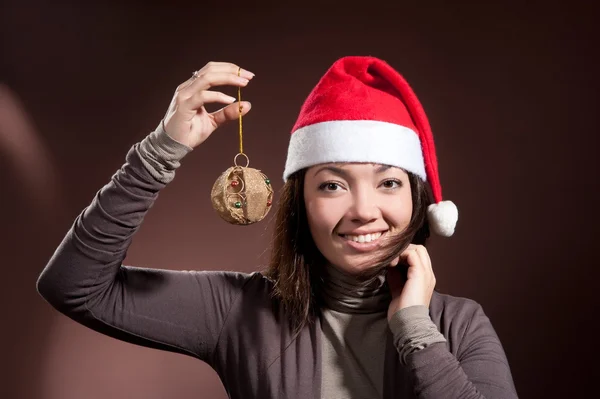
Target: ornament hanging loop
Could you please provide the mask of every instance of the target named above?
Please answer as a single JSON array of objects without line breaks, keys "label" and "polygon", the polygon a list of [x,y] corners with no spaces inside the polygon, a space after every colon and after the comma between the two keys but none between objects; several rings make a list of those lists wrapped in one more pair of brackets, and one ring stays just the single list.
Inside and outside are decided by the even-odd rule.
[{"label": "ornament hanging loop", "polygon": [[[237,167],[248,167],[249,163],[249,159],[247,155],[245,153],[241,152],[234,157],[234,165]],[[246,164],[245,166],[239,165],[238,166],[237,159],[239,156],[243,156],[246,160]]]}]

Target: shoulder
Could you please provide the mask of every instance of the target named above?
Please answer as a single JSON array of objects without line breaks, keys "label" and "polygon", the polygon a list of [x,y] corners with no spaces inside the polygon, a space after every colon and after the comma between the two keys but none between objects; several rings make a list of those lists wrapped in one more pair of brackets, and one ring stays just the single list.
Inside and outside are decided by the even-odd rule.
[{"label": "shoulder", "polygon": [[234,291],[245,296],[257,298],[270,296],[273,289],[273,282],[266,277],[260,272],[223,271],[219,271],[199,271],[193,272],[197,279],[205,280],[214,289],[222,289]]},{"label": "shoulder", "polygon": [[444,294],[434,291],[430,305],[430,313],[435,314],[439,314],[443,313],[451,315],[455,317],[459,316],[463,316],[467,317],[483,309],[482,306],[476,301],[469,298]]},{"label": "shoulder", "polygon": [[187,271],[197,279],[202,280],[206,280],[215,285],[221,285],[233,289],[253,290],[262,289],[270,289],[272,286],[272,282],[265,277],[261,272],[244,272],[238,271],[218,270],[210,271],[206,270],[200,271],[194,270],[196,271]]},{"label": "shoulder", "polygon": [[469,298],[444,294],[434,291],[430,305],[430,315],[433,321],[441,327],[448,326],[467,328],[474,319],[479,319],[486,318],[481,304],[474,300]]},{"label": "shoulder", "polygon": [[250,273],[224,272],[224,275],[238,287],[235,294],[233,303],[228,318],[228,322],[229,328],[237,331],[240,325],[247,325],[260,326],[260,330],[265,333],[269,331],[279,331],[289,320],[289,316],[285,310],[279,298],[274,294],[275,290],[274,282],[260,271]]},{"label": "shoulder", "polygon": [[459,348],[464,346],[465,342],[474,340],[482,336],[496,339],[496,334],[492,326],[490,321],[484,312],[482,305],[473,299],[434,292],[430,305],[430,316],[432,320],[436,325],[441,333],[445,336],[452,351],[456,354]]}]

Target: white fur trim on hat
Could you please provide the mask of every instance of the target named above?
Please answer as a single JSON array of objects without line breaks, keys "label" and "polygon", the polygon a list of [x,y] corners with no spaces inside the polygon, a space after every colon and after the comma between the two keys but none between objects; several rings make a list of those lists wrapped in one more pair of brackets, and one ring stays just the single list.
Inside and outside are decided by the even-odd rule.
[{"label": "white fur trim on hat", "polygon": [[436,204],[431,204],[428,208],[428,219],[431,229],[437,234],[446,237],[452,236],[454,232],[458,218],[458,210],[455,204],[451,201],[442,201]]},{"label": "white fur trim on hat", "polygon": [[304,168],[324,163],[341,162],[365,162],[389,165],[399,167],[418,175],[425,181],[427,180],[420,140],[414,131],[404,126],[386,122],[367,120],[344,120],[322,122],[300,128],[291,135],[283,178],[285,182],[291,174]]}]

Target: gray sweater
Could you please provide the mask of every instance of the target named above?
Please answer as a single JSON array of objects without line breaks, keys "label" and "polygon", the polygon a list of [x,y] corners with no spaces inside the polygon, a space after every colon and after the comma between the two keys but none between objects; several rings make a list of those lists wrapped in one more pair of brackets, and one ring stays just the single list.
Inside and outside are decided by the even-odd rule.
[{"label": "gray sweater", "polygon": [[297,335],[293,335],[287,314],[279,302],[271,297],[273,284],[259,273],[156,270],[122,265],[132,238],[163,187],[171,181],[183,155],[191,150],[172,141],[160,128],[128,152],[125,164],[97,194],[92,202],[78,217],[38,279],[37,290],[56,309],[74,320],[99,332],[127,342],[193,356],[213,366],[231,398],[319,398],[323,397],[426,398],[517,398],[504,349],[480,305],[471,300],[434,293],[430,307],[414,307],[398,312],[388,325],[385,310],[386,293],[382,285],[357,302],[350,289],[339,289],[348,279],[335,274],[327,291],[331,300],[316,323],[306,327]]}]

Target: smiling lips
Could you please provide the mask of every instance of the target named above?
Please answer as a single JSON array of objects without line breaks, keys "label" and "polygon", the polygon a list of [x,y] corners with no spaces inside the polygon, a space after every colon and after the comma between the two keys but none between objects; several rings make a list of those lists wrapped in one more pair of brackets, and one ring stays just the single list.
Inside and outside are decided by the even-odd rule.
[{"label": "smiling lips", "polygon": [[364,243],[366,242],[368,243],[376,240],[380,238],[383,233],[381,232],[375,232],[377,233],[373,233],[361,235],[351,235],[341,234],[342,237],[352,241],[360,243]]},{"label": "smiling lips", "polygon": [[362,252],[366,251],[370,251],[379,247],[379,243],[380,239],[387,231],[383,231],[385,232],[380,232],[358,235],[342,234],[338,234],[343,240],[346,244],[355,249]]}]

